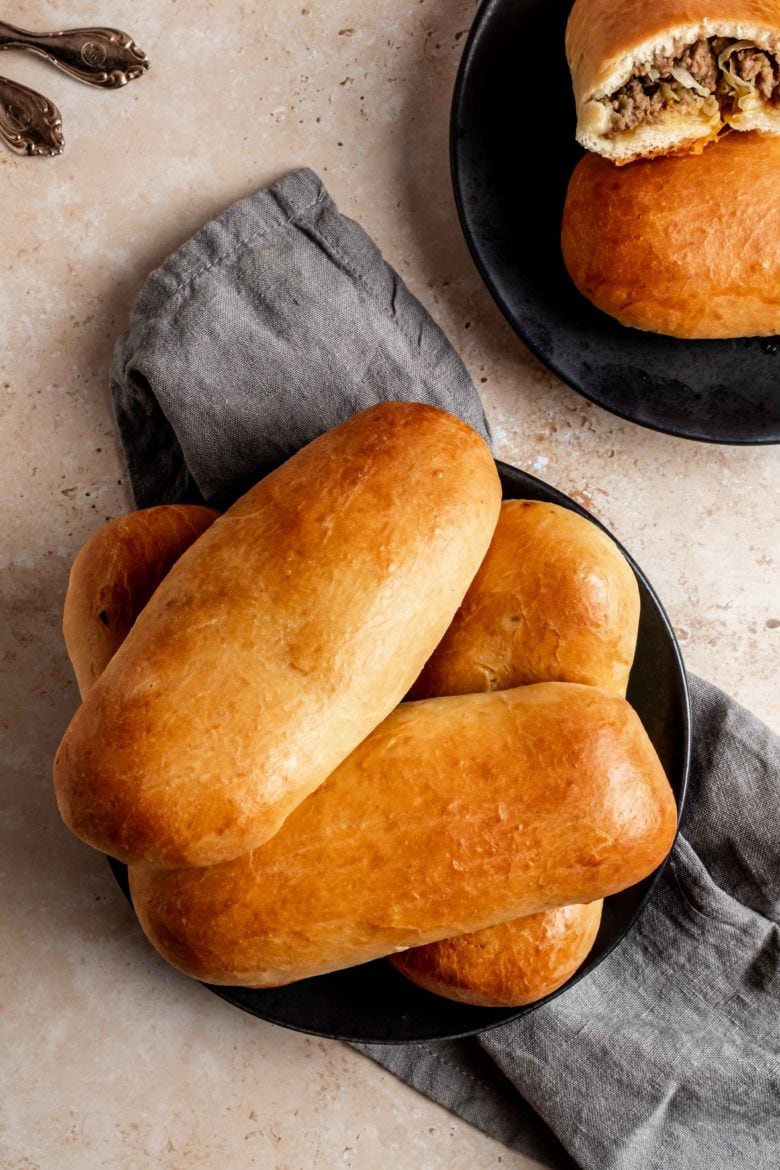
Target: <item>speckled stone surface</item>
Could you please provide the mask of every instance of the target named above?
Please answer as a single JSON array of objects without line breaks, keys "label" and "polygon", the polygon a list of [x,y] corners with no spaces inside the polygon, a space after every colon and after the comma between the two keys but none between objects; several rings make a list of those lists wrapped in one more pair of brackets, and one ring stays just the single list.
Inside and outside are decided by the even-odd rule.
[{"label": "speckled stone surface", "polygon": [[712,448],[658,435],[612,417],[555,381],[511,333],[479,281],[459,232],[449,185],[447,134],[448,102],[463,38],[477,7],[473,0],[332,0],[328,3],[147,0],[70,4],[23,0],[2,10],[14,22],[35,28],[94,23],[127,26],[153,59],[150,75],[117,94],[91,91],[32,58],[3,53],[0,72],[45,91],[62,108],[67,147],[59,160],[28,160],[0,150],[3,268],[0,284],[0,486],[4,508],[0,554],[2,837],[0,844],[0,1165],[4,1170],[274,1167],[278,1170],[413,1166],[459,1170],[533,1165],[444,1113],[342,1045],[304,1038],[251,1020],[166,968],[144,943],[101,858],[68,836],[58,821],[49,784],[52,754],[78,699],[59,633],[59,613],[71,557],[96,526],[130,507],[108,402],[107,375],[112,349],[145,274],[207,218],[298,164],[318,169],[342,209],[360,220],[460,349],[484,397],[501,457],[538,475],[590,507],[633,552],[665,602],[690,667],[725,688],[772,725],[780,726],[779,458],[777,448]]}]

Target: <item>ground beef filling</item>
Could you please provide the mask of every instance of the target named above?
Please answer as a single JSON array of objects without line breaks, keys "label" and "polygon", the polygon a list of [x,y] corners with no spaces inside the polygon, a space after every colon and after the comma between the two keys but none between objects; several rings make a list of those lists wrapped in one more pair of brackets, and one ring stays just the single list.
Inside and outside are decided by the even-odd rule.
[{"label": "ground beef filling", "polygon": [[764,52],[748,49],[736,51],[732,56],[734,64],[734,72],[744,81],[753,83],[762,97],[767,101],[776,104],[780,104],[780,62],[775,58]]},{"label": "ground beef filling", "polygon": [[[632,77],[617,93],[601,100],[612,113],[609,135],[634,129],[637,125],[658,123],[671,107],[701,107],[709,97],[717,97],[723,107],[731,111],[737,103],[734,93],[725,83],[717,62],[720,54],[736,41],[720,37],[699,40],[676,58],[658,56],[646,72]],[[766,102],[780,106],[780,59],[758,48],[743,48],[732,53],[728,60],[728,66],[739,79],[751,84]],[[689,89],[672,75],[672,68],[686,70],[701,89]]]}]

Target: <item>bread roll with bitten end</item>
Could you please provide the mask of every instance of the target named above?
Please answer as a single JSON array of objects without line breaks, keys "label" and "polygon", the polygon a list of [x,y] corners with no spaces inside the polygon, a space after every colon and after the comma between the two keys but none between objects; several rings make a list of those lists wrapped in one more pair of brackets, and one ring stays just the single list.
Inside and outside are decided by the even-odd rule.
[{"label": "bread roll with bitten end", "polygon": [[63,634],[82,699],[106,667],[156,588],[178,559],[219,516],[218,512],[205,507],[181,505],[166,505],[138,511],[112,520],[95,533],[80,550],[72,566],[63,611]]},{"label": "bread roll with bitten end", "polygon": [[[653,0],[576,0],[568,20],[566,50],[572,77],[577,113],[577,138],[581,145],[621,165],[638,159],[673,154],[698,154],[726,128],[780,135],[780,0]],[[728,197],[729,181],[724,177],[719,194]]]},{"label": "bread roll with bitten end", "polygon": [[275,987],[561,905],[594,901],[636,883],[655,869],[671,848],[676,826],[675,799],[646,732],[627,701],[596,688],[564,683],[546,683],[492,694],[460,696],[402,704],[291,814],[274,837],[244,857],[205,869],[164,870],[141,865],[130,867],[130,891],[142,927],[157,950],[178,969],[205,982],[254,987]]},{"label": "bread roll with bitten end", "polygon": [[204,866],[237,857],[272,837],[289,815],[402,699],[449,624],[487,550],[499,512],[502,491],[493,459],[483,438],[455,416],[423,403],[390,403],[369,408],[314,441],[257,485],[218,519],[173,566],[75,715],[56,756],[54,780],[61,816],[76,835],[119,860],[167,866]]}]

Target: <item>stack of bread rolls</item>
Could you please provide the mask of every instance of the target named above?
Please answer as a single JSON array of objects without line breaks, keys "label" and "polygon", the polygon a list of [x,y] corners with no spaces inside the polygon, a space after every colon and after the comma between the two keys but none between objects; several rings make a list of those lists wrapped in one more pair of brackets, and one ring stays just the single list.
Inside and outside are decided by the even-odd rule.
[{"label": "stack of bread rolls", "polygon": [[527,1003],[564,982],[587,954],[597,930],[601,899],[637,882],[655,869],[671,847],[676,825],[675,800],[654,749],[624,694],[636,637],[638,598],[633,573],[607,537],[587,521],[550,505],[502,503],[499,479],[487,445],[467,425],[443,411],[417,403],[386,403],[363,412],[311,443],[221,516],[206,509],[159,507],[111,522],[87,543],[74,563],[65,606],[64,633],[83,699],[56,755],[55,788],[63,819],[80,838],[129,865],[131,895],[141,926],[160,953],[185,973],[214,984],[271,987],[389,955],[414,980],[444,995],[487,1004]]},{"label": "stack of bread rolls", "polygon": [[[411,691],[416,698],[500,690],[537,683],[568,682],[596,686],[625,698],[637,637],[641,602],[634,574],[612,541],[596,526],[571,510],[549,503],[505,500],[489,551],[453,623]],[[416,983],[446,997],[483,1006],[509,1006],[530,1003],[557,989],[577,970],[589,953],[601,923],[602,899],[590,903],[558,907],[469,934],[408,950],[392,960],[395,966]]]},{"label": "stack of bread rolls", "polygon": [[709,339],[780,333],[780,106],[780,0],[658,0],[650,5],[631,0],[575,0],[565,37],[577,111],[577,139],[588,152],[572,176],[563,217],[562,246],[566,266],[579,292],[624,325],[680,338]]}]

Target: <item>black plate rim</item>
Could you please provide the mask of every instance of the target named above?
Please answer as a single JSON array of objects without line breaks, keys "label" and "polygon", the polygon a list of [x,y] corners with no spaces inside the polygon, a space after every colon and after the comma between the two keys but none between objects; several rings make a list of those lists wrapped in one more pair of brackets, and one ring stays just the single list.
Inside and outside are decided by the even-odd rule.
[{"label": "black plate rim", "polygon": [[[722,438],[698,431],[693,425],[686,431],[644,419],[638,420],[629,412],[604,402],[570,377],[553,358],[549,357],[527,334],[507,303],[493,277],[490,266],[482,256],[468,216],[463,188],[462,161],[459,150],[465,103],[465,93],[478,41],[491,15],[491,10],[506,0],[482,0],[466,39],[456,75],[450,111],[449,134],[449,154],[450,174],[458,220],[471,257],[485,286],[508,324],[526,347],[542,365],[573,391],[600,408],[634,425],[676,438],[718,446],[750,447],[780,445],[780,433],[770,437],[751,436]],[[624,327],[629,334],[637,331]]]},{"label": "black plate rim", "polygon": [[[495,1012],[495,1018],[474,1026],[414,1039],[350,1034],[344,1031],[330,1031],[265,1014],[235,997],[250,990],[201,983],[203,987],[234,1007],[257,1019],[306,1035],[356,1044],[392,1046],[462,1039],[485,1033],[516,1020],[550,1003],[598,968],[635,927],[646,910],[671,856],[674,843],[668,855],[644,881],[646,885],[643,895],[623,927],[594,963],[586,961],[563,986],[535,1003],[517,1008],[481,1009],[489,1017]],[[655,590],[636,561],[606,526],[586,509],[554,486],[506,462],[495,460],[500,477],[526,492],[535,489],[592,522],[610,537],[625,557],[646,592],[667,637],[674,662],[682,706],[679,746],[681,750],[675,843],[678,835],[687,796],[692,748],[692,721],[690,692],[683,657],[670,620]],[[126,866],[111,857],[106,857],[113,875],[124,895],[131,904]]]}]

